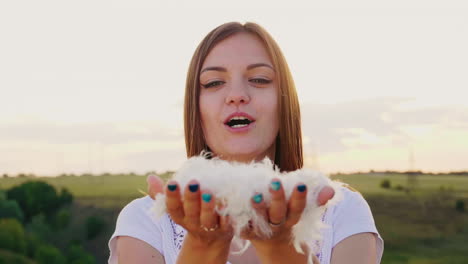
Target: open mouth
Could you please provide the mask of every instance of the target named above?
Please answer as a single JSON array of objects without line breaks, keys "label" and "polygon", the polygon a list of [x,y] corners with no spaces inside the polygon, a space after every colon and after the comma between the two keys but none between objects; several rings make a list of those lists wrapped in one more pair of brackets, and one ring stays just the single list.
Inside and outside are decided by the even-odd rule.
[{"label": "open mouth", "polygon": [[232,128],[240,128],[245,127],[254,122],[254,121],[242,116],[234,116],[236,117],[232,117],[229,121],[225,123],[226,125]]}]

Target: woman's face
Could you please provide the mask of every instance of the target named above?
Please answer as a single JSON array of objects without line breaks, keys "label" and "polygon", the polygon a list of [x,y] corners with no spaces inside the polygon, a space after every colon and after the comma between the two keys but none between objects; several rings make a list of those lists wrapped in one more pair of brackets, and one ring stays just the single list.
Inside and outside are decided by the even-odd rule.
[{"label": "woman's face", "polygon": [[278,92],[275,70],[267,52],[261,41],[254,35],[246,33],[238,33],[218,43],[210,52],[203,63],[200,74],[200,96],[199,100],[203,131],[207,145],[217,155],[223,159],[244,162],[255,160],[260,160],[267,156],[274,161],[275,147],[275,142],[279,129],[277,96]]}]

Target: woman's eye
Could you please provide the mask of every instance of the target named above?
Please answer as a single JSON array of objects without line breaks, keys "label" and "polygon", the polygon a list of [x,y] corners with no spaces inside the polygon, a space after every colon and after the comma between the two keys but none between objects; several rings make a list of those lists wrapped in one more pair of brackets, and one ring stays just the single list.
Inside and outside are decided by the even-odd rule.
[{"label": "woman's eye", "polygon": [[220,81],[213,81],[206,84],[201,85],[205,88],[208,88],[218,86],[223,84],[226,82]]},{"label": "woman's eye", "polygon": [[266,79],[262,78],[254,78],[256,79],[251,79],[248,81],[258,84],[267,84],[271,83],[271,80]]}]

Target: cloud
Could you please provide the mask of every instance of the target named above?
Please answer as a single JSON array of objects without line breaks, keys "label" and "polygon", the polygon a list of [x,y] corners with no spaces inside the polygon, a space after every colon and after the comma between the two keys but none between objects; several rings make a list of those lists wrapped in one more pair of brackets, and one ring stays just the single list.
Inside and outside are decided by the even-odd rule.
[{"label": "cloud", "polygon": [[30,122],[32,123],[21,122],[0,124],[0,140],[21,141],[43,141],[53,144],[67,144],[97,142],[104,144],[122,144],[135,141],[152,141],[157,140],[162,141],[167,140],[169,141],[180,140],[183,136],[180,131],[172,130],[158,126],[156,122],[149,121],[129,122],[121,122],[64,124],[41,121]]},{"label": "cloud", "polygon": [[144,152],[132,153],[127,155],[122,159],[129,168],[138,168],[139,172],[144,172],[155,171],[160,173],[169,170],[174,170],[181,167],[182,164],[186,159],[185,149],[181,148],[176,148],[174,149],[168,149],[157,151],[148,151]]},{"label": "cloud", "polygon": [[389,144],[397,146],[405,146],[411,143],[413,135],[403,128],[408,126],[415,127],[441,126],[447,128],[468,129],[468,108],[446,106],[440,107],[425,107],[419,108],[411,107],[413,99],[409,98],[397,98],[383,97],[378,98],[325,105],[321,104],[303,104],[301,109],[304,135],[309,138],[311,142],[322,153],[340,152],[350,148],[364,148],[380,144]]},{"label": "cloud", "polygon": [[[468,135],[468,108],[453,106],[433,107],[421,107],[414,104],[414,100],[409,98],[376,98],[371,100],[352,101],[333,104],[318,104],[304,103],[301,108],[306,161],[315,166],[320,163],[322,168],[350,170],[372,166],[376,168],[395,168],[407,159],[407,151],[411,145],[418,153],[421,167],[441,170],[446,167],[430,167],[438,153],[459,153],[452,160],[465,158],[466,135]],[[74,123],[64,124],[36,119],[28,120],[24,119],[0,122],[0,152],[9,154],[2,156],[1,167],[5,172],[30,171],[46,174],[88,170],[95,172],[132,170],[142,172],[153,170],[161,171],[178,168],[185,158],[183,129],[165,127],[153,121]],[[457,166],[445,162],[453,168]]]}]

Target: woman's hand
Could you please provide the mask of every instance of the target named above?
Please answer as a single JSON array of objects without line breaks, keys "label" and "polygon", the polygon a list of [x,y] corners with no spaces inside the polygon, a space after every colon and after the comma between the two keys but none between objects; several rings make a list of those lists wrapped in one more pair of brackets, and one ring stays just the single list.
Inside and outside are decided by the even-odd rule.
[{"label": "woman's hand", "polygon": [[200,239],[201,242],[210,244],[218,240],[223,240],[229,245],[233,235],[231,226],[229,223],[228,217],[220,216],[215,212],[216,202],[216,198],[209,190],[202,190],[200,184],[195,180],[191,180],[182,192],[177,182],[172,180],[168,182],[166,190],[166,203],[167,211],[171,217],[178,225],[183,226],[192,237]]},{"label": "woman's hand", "polygon": [[[250,240],[256,249],[256,253],[263,263],[283,263],[287,262],[296,263],[307,263],[307,256],[296,252],[295,248],[290,243],[292,228],[299,220],[306,205],[307,187],[302,184],[298,184],[295,188],[288,202],[279,179],[274,179],[271,183],[269,190],[272,196],[270,207],[267,207],[261,195],[257,195],[252,198],[252,204],[259,214],[264,216],[270,224],[272,228],[273,234],[270,238],[260,237],[256,235],[255,230],[247,230],[243,233],[243,237]],[[200,192],[211,195],[211,200],[208,202],[201,202],[199,188],[194,186],[198,182],[191,182],[194,189],[198,190],[195,192],[190,192],[190,184],[184,192],[184,200],[190,201],[188,205],[183,205],[179,188],[174,182],[169,182],[166,188],[167,203],[168,211],[175,222],[187,229],[187,231],[192,230],[193,236],[191,240],[198,241],[208,239],[205,241],[215,241],[219,239],[222,241],[232,239],[232,230],[227,219],[216,215],[214,211],[213,195],[208,192]],[[164,192],[164,184],[162,180],[155,176],[150,175],[147,179],[149,195],[154,199],[156,194]],[[317,200],[317,205],[325,205],[334,195],[334,190],[330,187],[326,185],[319,193]],[[313,256],[314,264],[319,264],[317,258]],[[174,191],[170,191],[169,186],[175,187]],[[307,252],[308,248],[304,246],[304,251]],[[221,233],[216,232],[221,227]],[[211,229],[215,229],[215,231],[208,231]],[[171,211],[168,210],[171,205]]]},{"label": "woman's hand", "polygon": [[154,199],[155,195],[164,191],[166,195],[166,205],[167,211],[173,221],[186,229],[187,234],[178,258],[178,263],[226,263],[233,234],[232,227],[229,222],[229,218],[224,216],[220,216],[215,212],[216,198],[209,190],[202,190],[200,184],[194,180],[190,181],[185,190],[181,190],[177,182],[170,180],[164,189],[162,180],[152,175],[147,177],[149,195]]},{"label": "woman's hand", "polygon": [[[280,179],[273,179],[270,185],[271,201],[269,208],[265,203],[261,194],[255,195],[252,199],[252,204],[259,214],[263,216],[269,222],[273,232],[270,238],[258,236],[255,230],[255,224],[252,229],[244,231],[244,238],[251,241],[256,250],[257,254],[263,263],[307,263],[307,258],[308,254],[304,255],[297,252],[291,242],[292,233],[292,228],[299,220],[306,205],[307,189],[306,185],[302,184],[296,185],[289,200],[286,200],[285,194]],[[334,190],[330,187],[326,185],[319,193],[317,200],[317,205],[325,205],[334,195]],[[308,248],[305,244],[303,247],[304,252],[308,252]],[[319,263],[315,257],[314,263]]]}]

